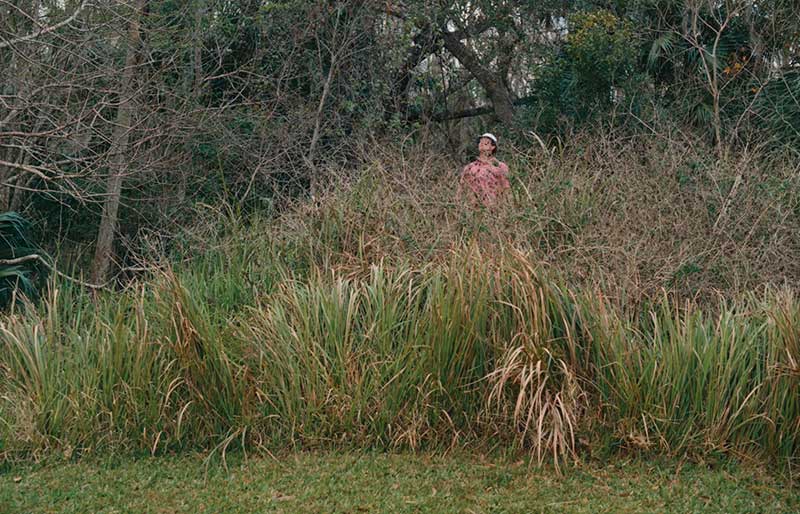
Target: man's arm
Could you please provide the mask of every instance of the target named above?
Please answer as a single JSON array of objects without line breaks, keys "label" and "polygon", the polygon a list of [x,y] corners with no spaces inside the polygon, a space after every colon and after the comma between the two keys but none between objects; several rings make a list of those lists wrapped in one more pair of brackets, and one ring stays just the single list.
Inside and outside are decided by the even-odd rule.
[{"label": "man's arm", "polygon": [[472,163],[465,165],[462,169],[460,173],[456,193],[456,198],[458,202],[463,202],[464,198],[466,183],[466,177],[471,167]]},{"label": "man's arm", "polygon": [[503,191],[510,189],[510,183],[508,177],[509,173],[509,169],[507,165],[503,162],[499,162],[499,174],[498,178],[500,189]]}]

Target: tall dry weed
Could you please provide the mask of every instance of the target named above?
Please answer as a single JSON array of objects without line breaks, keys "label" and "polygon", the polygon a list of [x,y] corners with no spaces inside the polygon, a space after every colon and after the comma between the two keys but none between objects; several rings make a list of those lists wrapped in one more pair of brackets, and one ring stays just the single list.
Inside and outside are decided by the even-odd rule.
[{"label": "tall dry weed", "polygon": [[589,398],[583,384],[587,370],[586,346],[581,341],[570,299],[551,281],[546,279],[533,263],[520,254],[509,254],[500,268],[498,295],[494,300],[496,307],[491,333],[495,352],[494,368],[487,376],[490,385],[487,398],[487,408],[509,418],[521,446],[530,448],[540,464],[549,456],[558,467],[559,461],[575,457],[576,435],[583,421]]},{"label": "tall dry weed", "polygon": [[459,204],[455,194],[461,165],[424,146],[382,146],[365,153],[363,167],[330,193],[281,216],[278,232],[282,242],[305,262],[364,271],[372,264],[401,256],[413,263],[442,262],[453,248],[461,248],[476,240],[485,245],[507,245],[532,254],[533,258],[556,269],[573,285],[591,288],[599,284],[607,295],[639,306],[665,289],[711,305],[721,296],[740,296],[769,284],[779,285],[800,280],[800,263],[794,256],[800,246],[800,182],[795,163],[744,150],[716,160],[708,147],[678,131],[656,138],[612,132],[575,135],[569,145],[551,155],[538,148],[527,151],[505,149],[499,156],[511,165],[512,196],[502,209],[486,212]]}]

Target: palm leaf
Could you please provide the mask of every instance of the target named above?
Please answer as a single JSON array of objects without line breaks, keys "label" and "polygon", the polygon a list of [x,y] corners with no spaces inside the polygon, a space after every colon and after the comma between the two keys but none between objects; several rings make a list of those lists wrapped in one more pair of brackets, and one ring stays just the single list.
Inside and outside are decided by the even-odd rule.
[{"label": "palm leaf", "polygon": [[647,60],[647,66],[652,71],[656,70],[663,59],[671,58],[674,48],[675,33],[671,32],[666,32],[654,40],[651,45]]},{"label": "palm leaf", "polygon": [[778,143],[796,147],[800,142],[800,72],[790,71],[772,80],[764,87],[755,105],[755,110],[759,126],[773,136]]},{"label": "palm leaf", "polygon": [[[11,264],[0,264],[0,308],[7,308],[19,295],[32,299],[37,296],[37,285],[44,277],[47,271],[41,264],[37,258],[29,261]],[[31,242],[31,223],[20,214],[13,212],[0,213],[0,260],[6,261],[39,253],[39,249]]]}]

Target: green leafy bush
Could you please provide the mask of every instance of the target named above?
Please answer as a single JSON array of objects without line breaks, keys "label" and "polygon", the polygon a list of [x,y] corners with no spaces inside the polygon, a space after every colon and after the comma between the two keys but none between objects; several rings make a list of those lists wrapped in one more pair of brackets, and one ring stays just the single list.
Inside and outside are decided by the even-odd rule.
[{"label": "green leafy bush", "polygon": [[571,30],[568,37],[565,52],[575,76],[579,90],[583,94],[587,94],[595,100],[606,103],[612,100],[611,96],[612,88],[620,84],[632,75],[635,66],[637,49],[635,45],[636,39],[630,22],[622,19],[607,11],[577,13],[569,19]]},{"label": "green leafy bush", "polygon": [[578,125],[593,118],[597,113],[609,111],[609,107],[623,98],[628,83],[635,73],[638,49],[635,34],[630,21],[621,18],[608,11],[579,12],[569,18],[569,30],[564,47],[543,69],[535,87],[540,101],[536,107],[539,129],[546,132],[556,130],[562,125],[571,126]]}]

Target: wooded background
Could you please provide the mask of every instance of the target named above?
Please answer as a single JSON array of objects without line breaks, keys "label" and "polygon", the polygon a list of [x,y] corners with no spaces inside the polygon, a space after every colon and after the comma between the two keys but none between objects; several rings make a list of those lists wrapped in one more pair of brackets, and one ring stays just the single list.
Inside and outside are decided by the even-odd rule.
[{"label": "wooded background", "polygon": [[800,150],[800,3],[794,0],[457,1],[453,2],[148,0],[0,0],[0,210],[21,212],[34,221],[42,242],[51,249],[93,248],[79,259],[98,283],[116,275],[128,251],[146,239],[168,244],[169,237],[197,220],[192,205],[226,203],[244,212],[277,210],[289,199],[320,195],[338,170],[358,170],[366,148],[397,141],[425,142],[457,163],[470,158],[476,134],[490,129],[501,136],[506,149],[569,147],[579,133],[645,134],[655,139],[677,130],[722,159],[734,152],[776,153],[796,160]]}]

